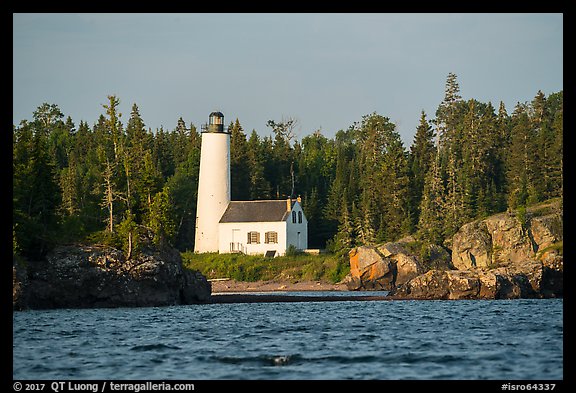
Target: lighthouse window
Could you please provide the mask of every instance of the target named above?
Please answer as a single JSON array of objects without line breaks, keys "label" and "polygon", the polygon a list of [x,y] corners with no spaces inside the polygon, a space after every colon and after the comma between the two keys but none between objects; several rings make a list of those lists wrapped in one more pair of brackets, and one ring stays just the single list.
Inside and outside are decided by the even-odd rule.
[{"label": "lighthouse window", "polygon": [[295,223],[296,223],[296,211],[292,211],[292,222]]},{"label": "lighthouse window", "polygon": [[259,232],[251,231],[253,232],[248,232],[248,236],[247,243],[250,244],[259,244],[260,242],[260,236]]},{"label": "lighthouse window", "polygon": [[265,233],[265,243],[268,244],[274,243],[274,244],[278,243],[277,237],[278,238],[277,232],[273,231],[271,231]]},{"label": "lighthouse window", "polygon": [[300,211],[298,211],[298,223],[302,223],[302,212]]}]

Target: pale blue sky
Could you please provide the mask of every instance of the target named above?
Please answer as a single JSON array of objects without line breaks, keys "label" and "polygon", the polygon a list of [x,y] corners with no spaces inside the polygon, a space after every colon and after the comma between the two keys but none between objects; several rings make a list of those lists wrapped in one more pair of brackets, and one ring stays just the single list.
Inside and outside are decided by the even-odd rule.
[{"label": "pale blue sky", "polygon": [[446,78],[450,71],[457,75],[462,97],[492,102],[495,107],[503,100],[510,114],[517,102],[531,101],[539,89],[547,95],[563,89],[563,14],[400,14],[321,13],[303,14],[123,14],[13,14],[13,123],[32,118],[32,113],[43,103],[57,104],[66,116],[71,116],[77,126],[82,119],[92,126],[104,109],[107,95],[114,94],[120,98],[121,121],[126,125],[133,102],[137,104],[146,127],[173,130],[179,117],[199,127],[214,109],[224,112],[226,125],[238,117],[247,135],[254,129],[261,135],[271,134],[265,122],[290,117],[298,120],[297,137],[301,139],[319,129],[329,138],[373,112],[389,117],[397,126],[407,148],[411,143],[423,109],[431,120],[443,98]]}]

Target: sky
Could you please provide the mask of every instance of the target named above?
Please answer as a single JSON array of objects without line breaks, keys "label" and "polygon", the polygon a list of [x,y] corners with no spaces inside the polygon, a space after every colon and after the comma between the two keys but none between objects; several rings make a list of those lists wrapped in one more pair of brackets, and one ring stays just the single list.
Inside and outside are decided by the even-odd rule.
[{"label": "sky", "polygon": [[221,110],[227,124],[238,119],[248,136],[254,129],[262,136],[273,134],[266,121],[296,120],[296,137],[300,140],[318,130],[328,138],[362,120],[363,116],[376,112],[395,123],[407,149],[411,144],[423,110],[430,121],[443,98],[447,74],[456,73],[462,98],[490,102],[497,108],[501,100],[510,114],[516,104],[531,101],[540,89],[546,95],[563,90],[563,14],[559,13],[449,13],[445,14],[391,13],[289,13],[113,14],[25,14],[13,14],[13,122],[16,126],[23,120],[32,120],[34,111],[44,103],[55,104],[78,125],[82,119],[92,127],[104,110],[108,95],[116,95],[120,100],[121,121],[126,126],[134,102],[147,128],[173,130],[179,118],[198,127],[207,122],[211,111]]}]

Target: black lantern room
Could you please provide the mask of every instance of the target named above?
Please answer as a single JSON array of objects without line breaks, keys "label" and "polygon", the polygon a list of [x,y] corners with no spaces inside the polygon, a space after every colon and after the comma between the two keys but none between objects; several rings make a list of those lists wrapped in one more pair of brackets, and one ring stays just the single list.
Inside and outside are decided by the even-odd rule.
[{"label": "black lantern room", "polygon": [[202,132],[217,133],[226,133],[224,125],[224,116],[220,111],[215,111],[209,114],[209,124],[204,124],[201,128]]}]

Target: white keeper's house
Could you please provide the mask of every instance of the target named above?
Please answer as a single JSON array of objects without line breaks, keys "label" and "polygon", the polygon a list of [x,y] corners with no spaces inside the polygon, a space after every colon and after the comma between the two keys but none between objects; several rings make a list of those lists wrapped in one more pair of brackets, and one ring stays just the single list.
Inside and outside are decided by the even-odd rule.
[{"label": "white keeper's house", "polygon": [[296,250],[306,250],[308,245],[307,220],[303,211],[300,198],[291,198],[280,200],[230,201],[230,133],[225,131],[223,123],[224,117],[221,112],[211,112],[209,119],[209,124],[202,127],[202,138],[196,221],[195,252],[202,253],[206,252],[260,254],[271,256],[284,255],[291,245]]}]

